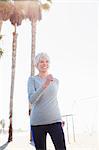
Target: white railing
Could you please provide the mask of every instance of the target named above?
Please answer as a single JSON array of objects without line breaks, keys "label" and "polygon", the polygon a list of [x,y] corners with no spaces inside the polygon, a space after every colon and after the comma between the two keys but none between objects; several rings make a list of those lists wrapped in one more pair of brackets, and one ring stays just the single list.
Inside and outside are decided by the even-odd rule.
[{"label": "white railing", "polygon": [[86,134],[88,136],[93,135],[97,133],[99,129],[98,127],[99,119],[99,96],[95,96],[93,97],[88,97],[75,100],[73,104],[72,113],[70,114],[63,115],[62,117],[65,122],[65,127],[64,125],[65,133],[65,134],[69,143],[71,143],[71,141],[77,141],[77,136],[79,135]]}]

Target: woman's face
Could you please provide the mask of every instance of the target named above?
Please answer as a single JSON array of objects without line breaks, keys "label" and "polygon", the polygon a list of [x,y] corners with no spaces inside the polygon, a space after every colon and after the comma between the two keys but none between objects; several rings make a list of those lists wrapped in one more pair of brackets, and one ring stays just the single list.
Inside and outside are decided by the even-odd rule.
[{"label": "woman's face", "polygon": [[41,58],[37,66],[38,70],[41,72],[47,72],[49,67],[49,61],[45,58]]}]

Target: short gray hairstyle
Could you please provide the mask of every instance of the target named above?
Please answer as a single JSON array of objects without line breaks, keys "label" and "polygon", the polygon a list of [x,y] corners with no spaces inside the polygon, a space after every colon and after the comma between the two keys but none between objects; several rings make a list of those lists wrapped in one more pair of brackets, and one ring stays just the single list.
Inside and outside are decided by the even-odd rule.
[{"label": "short gray hairstyle", "polygon": [[35,61],[35,64],[36,68],[41,59],[47,59],[50,64],[50,59],[47,53],[42,52],[38,54],[37,54],[34,61]]}]

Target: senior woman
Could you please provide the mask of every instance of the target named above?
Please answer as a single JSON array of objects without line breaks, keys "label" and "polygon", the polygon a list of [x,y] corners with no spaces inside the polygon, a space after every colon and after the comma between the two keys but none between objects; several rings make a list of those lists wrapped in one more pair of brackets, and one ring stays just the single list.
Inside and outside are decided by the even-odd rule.
[{"label": "senior woman", "polygon": [[38,70],[38,74],[34,76],[30,76],[28,80],[28,97],[29,101],[32,105],[32,110],[30,116],[30,122],[33,136],[34,140],[34,145],[35,143],[36,150],[46,150],[46,139],[47,133],[49,134],[51,138],[53,143],[56,150],[66,150],[65,139],[63,130],[62,125],[62,120],[58,104],[57,98],[58,84],[59,84],[58,79],[54,78],[48,71],[50,62],[49,56],[45,53],[39,53],[35,58],[35,65]]}]

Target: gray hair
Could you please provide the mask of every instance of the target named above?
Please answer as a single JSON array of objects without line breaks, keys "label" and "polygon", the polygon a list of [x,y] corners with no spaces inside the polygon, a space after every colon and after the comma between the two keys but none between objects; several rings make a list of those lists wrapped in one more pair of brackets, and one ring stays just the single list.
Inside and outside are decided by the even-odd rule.
[{"label": "gray hair", "polygon": [[50,64],[50,59],[47,53],[42,52],[38,54],[35,58],[35,64],[36,68],[41,59],[47,59]]}]

